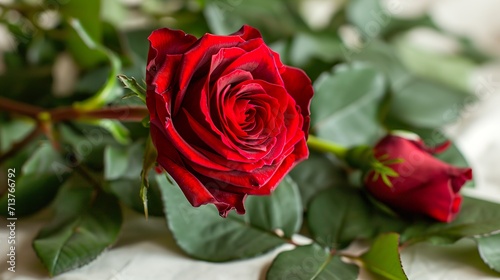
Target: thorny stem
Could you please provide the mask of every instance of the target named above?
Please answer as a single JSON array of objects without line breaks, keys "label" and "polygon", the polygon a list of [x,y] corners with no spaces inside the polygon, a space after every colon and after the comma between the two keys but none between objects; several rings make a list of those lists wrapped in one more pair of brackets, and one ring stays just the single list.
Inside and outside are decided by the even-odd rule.
[{"label": "thorny stem", "polygon": [[22,140],[14,145],[5,153],[0,156],[0,163],[15,154],[37,136],[41,133],[45,133],[48,139],[52,139],[50,127],[54,124],[58,122],[74,120],[113,119],[124,121],[139,122],[143,120],[149,113],[145,106],[132,106],[110,107],[90,110],[78,109],[70,106],[51,109],[47,109],[2,97],[0,97],[0,111],[4,111],[12,114],[25,116],[36,120],[36,128]]},{"label": "thorny stem", "polygon": [[122,107],[114,107],[91,110],[77,110],[71,107],[65,107],[51,110],[49,112],[51,115],[52,122],[57,122],[69,120],[80,119],[113,119],[125,121],[140,122],[145,117],[149,114],[147,108],[144,106],[126,106]]},{"label": "thorny stem", "polygon": [[27,116],[36,119],[41,112],[43,112],[43,108],[20,102],[9,99],[8,98],[0,97],[0,110],[16,114]]},{"label": "thorny stem", "polygon": [[53,123],[72,120],[91,119],[114,119],[124,121],[138,122],[148,115],[148,109],[144,106],[131,106],[113,107],[90,110],[83,110],[74,108],[70,106],[46,110],[40,107],[12,100],[4,97],[0,97],[0,110],[14,114],[23,115],[34,119],[38,121],[42,118],[45,120],[48,119]]},{"label": "thorny stem", "polygon": [[144,106],[132,106],[112,107],[99,109],[87,110],[77,109],[70,106],[46,110],[40,107],[12,100],[4,97],[0,97],[0,110],[30,117],[38,121],[42,120],[44,121],[49,120],[53,123],[70,120],[93,119],[115,119],[125,121],[129,121],[138,122],[148,115],[148,109]]}]

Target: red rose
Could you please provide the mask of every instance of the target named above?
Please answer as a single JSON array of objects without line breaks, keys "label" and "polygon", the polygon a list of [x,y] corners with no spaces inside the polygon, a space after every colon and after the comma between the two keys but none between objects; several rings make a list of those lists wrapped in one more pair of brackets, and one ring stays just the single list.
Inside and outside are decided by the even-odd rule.
[{"label": "red rose", "polygon": [[209,203],[215,204],[222,216],[226,216],[233,207],[240,214],[245,212],[243,202],[247,195],[269,195],[292,167],[308,157],[307,139],[310,117],[309,107],[313,92],[311,81],[302,70],[283,65],[278,55],[265,44],[258,30],[244,25],[238,32],[228,36],[206,34],[199,39],[178,30],[162,29],[156,30],[149,36],[150,46],[146,73],[147,91],[147,106],[150,113],[151,135],[158,152],[157,162],[174,178],[192,205],[197,206]]},{"label": "red rose", "polygon": [[409,213],[421,213],[443,222],[450,222],[460,210],[461,198],[459,191],[465,182],[472,179],[472,170],[468,168],[458,168],[434,158],[431,154],[443,151],[449,146],[445,145],[433,149],[425,146],[422,141],[415,141],[392,135],[389,135],[382,139],[374,148],[374,155],[381,162],[393,159],[400,159],[400,161],[387,165],[398,173],[399,177],[389,177],[393,187],[386,185],[380,176],[376,176],[373,171],[369,172],[365,182],[366,187],[374,197],[392,207]]}]

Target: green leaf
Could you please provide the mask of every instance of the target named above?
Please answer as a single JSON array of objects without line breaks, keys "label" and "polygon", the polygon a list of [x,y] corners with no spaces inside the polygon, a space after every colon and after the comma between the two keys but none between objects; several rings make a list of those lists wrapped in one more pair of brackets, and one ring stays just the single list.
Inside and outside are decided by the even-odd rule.
[{"label": "green leaf", "polygon": [[335,37],[330,34],[324,35],[320,35],[308,33],[298,33],[293,38],[291,44],[289,53],[290,61],[294,66],[302,67],[308,64],[314,57],[326,62],[333,62],[342,58],[343,54],[342,44],[339,38]]},{"label": "green leaf", "polygon": [[315,91],[315,95],[312,101],[311,108],[312,129],[318,137],[333,141],[344,146],[354,146],[364,144],[370,144],[377,139],[383,134],[381,125],[377,121],[378,111],[385,94],[386,85],[384,76],[374,68],[360,65],[350,66],[345,65],[342,67],[337,68],[333,74],[327,73],[320,76],[314,84]]},{"label": "green leaf", "polygon": [[[138,175],[135,179],[121,178],[106,182],[105,189],[113,194],[123,203],[138,213],[145,214],[144,205],[140,191],[141,191],[141,180]],[[162,197],[158,184],[155,179],[155,172],[151,171],[149,174],[149,185],[147,193],[148,211],[148,216],[164,216]]]},{"label": "green leaf", "polygon": [[[17,217],[28,215],[36,212],[50,203],[55,196],[60,186],[66,179],[72,170],[61,157],[57,151],[55,151],[49,142],[44,141],[39,146],[22,166],[22,169],[16,169],[15,185],[15,196],[16,198],[15,213]],[[7,192],[0,198],[0,210],[2,215],[7,215],[8,205],[8,194]]]},{"label": "green leaf", "polygon": [[361,35],[365,39],[366,44],[370,44],[374,39],[381,38],[387,38],[391,36],[416,27],[428,27],[433,28],[435,27],[433,21],[427,16],[416,18],[407,19],[409,18],[400,19],[395,17],[404,4],[399,2],[387,2],[387,5],[381,5],[381,0],[350,0],[346,7],[346,15],[347,21],[357,27]]},{"label": "green leaf", "polygon": [[54,170],[51,170],[51,163],[55,161],[61,161],[62,159],[56,150],[52,147],[48,141],[45,141],[40,144],[38,148],[23,166],[22,169],[22,173],[25,174],[36,175],[49,173]]},{"label": "green leaf", "polygon": [[301,204],[300,195],[297,184],[287,175],[273,193],[271,196],[250,196],[246,199],[245,206],[247,210],[245,222],[246,222],[264,230],[273,232],[279,229],[283,231],[285,237],[291,238],[293,234],[297,233],[302,224],[302,216],[303,214]]},{"label": "green leaf", "polygon": [[480,255],[484,262],[492,269],[500,273],[500,234],[498,233],[492,235],[476,237],[475,240],[477,244]]},{"label": "green leaf", "polygon": [[407,123],[418,127],[439,128],[456,120],[460,115],[462,108],[475,98],[465,92],[459,91],[434,82],[415,77],[413,78],[400,87],[393,89],[394,94],[392,95],[390,115]]},{"label": "green leaf", "polygon": [[380,71],[386,74],[390,81],[391,93],[390,107],[388,115],[389,119],[398,120],[417,127],[439,128],[454,121],[458,118],[463,107],[475,99],[469,93],[454,89],[446,86],[417,76],[411,73],[404,67],[399,58],[395,55],[396,51],[394,48],[380,41],[373,41],[360,52],[354,52],[350,55],[351,59],[361,61],[368,63]]},{"label": "green leaf", "polygon": [[399,235],[395,233],[388,233],[380,236],[375,240],[369,251],[362,255],[359,260],[363,262],[363,267],[375,274],[382,277],[383,279],[394,280],[403,280],[408,279],[403,270],[399,254]]},{"label": "green leaf", "polygon": [[492,233],[500,229],[500,204],[474,198],[467,197],[463,197],[462,207],[459,214],[453,222],[449,223],[441,223],[428,220],[421,220],[413,223],[413,225],[407,228],[401,236],[402,242],[411,243],[426,241],[436,244],[451,244],[462,238],[488,234]]},{"label": "green leaf", "polygon": [[455,54],[449,54],[434,52],[420,48],[412,43],[406,34],[394,40],[394,45],[396,50],[404,65],[411,71],[421,77],[424,77],[462,91],[466,91],[470,90],[470,79],[472,72],[476,69],[477,65],[471,60],[463,56]]},{"label": "green leaf", "polygon": [[280,38],[284,38],[293,34],[299,30],[305,30],[307,27],[298,14],[295,7],[288,1],[278,0],[279,1],[256,0],[251,2],[239,0],[231,1],[208,0],[204,9],[204,15],[210,28],[213,33],[226,35],[234,32],[241,28],[242,24],[248,24],[257,28],[261,32],[268,43]]},{"label": "green leaf", "polygon": [[129,16],[127,8],[129,8],[118,0],[106,0],[101,2],[102,7],[102,11],[101,16],[104,21],[112,24],[115,26],[120,26],[123,22],[127,20]]},{"label": "green leaf", "polygon": [[205,5],[204,14],[206,18],[210,28],[214,34],[230,34],[234,32],[244,24],[244,20],[233,17],[229,14],[228,16],[228,11],[234,11],[234,5],[230,5],[233,3],[211,1]]},{"label": "green leaf", "polygon": [[[112,176],[105,176],[106,180],[126,179],[129,180],[140,179],[142,167],[142,163],[140,159],[144,156],[144,138],[127,146],[117,146],[113,145],[107,146],[105,151],[104,168],[105,174],[113,173]],[[107,157],[106,153],[112,153],[109,151],[113,151],[114,156]],[[124,161],[122,162],[115,162],[117,161]]]},{"label": "green leaf", "polygon": [[317,194],[311,201],[307,215],[307,219],[309,227],[315,241],[322,245],[332,248],[344,248],[357,238],[370,238],[375,236],[381,232],[402,230],[405,226],[405,222],[393,217],[389,216],[377,209],[363,195],[360,190],[350,187],[335,187],[337,188],[328,189]]},{"label": "green leaf", "polygon": [[[108,145],[105,149],[104,156],[104,174],[107,181],[106,188],[113,193],[128,206],[137,211],[146,214],[150,207],[145,208],[143,199],[145,195],[147,205],[151,205],[151,214],[154,216],[163,216],[163,210],[160,191],[155,180],[151,181],[154,177],[155,172],[152,169],[156,160],[156,153],[151,154],[152,143],[139,140],[131,145],[125,146]],[[145,184],[151,185],[152,193],[144,192]],[[145,168],[141,159],[148,160],[147,166],[149,167]]]},{"label": "green leaf", "polygon": [[[136,29],[125,32],[125,37],[129,50],[135,54],[140,65],[143,66],[142,69],[145,69],[146,65],[149,46],[149,41],[145,39],[150,35],[151,31],[150,29]],[[136,76],[139,80],[143,80],[144,78],[145,71],[141,71],[142,76]]]},{"label": "green leaf", "polygon": [[308,206],[310,199],[322,190],[334,187],[346,185],[347,183],[347,179],[346,175],[340,167],[329,156],[311,151],[308,159],[302,162],[292,169],[292,170],[289,174],[298,185],[304,208]]},{"label": "green leaf", "polygon": [[[195,258],[215,262],[221,262],[252,257],[268,251],[278,246],[286,243],[286,241],[278,237],[275,233],[268,231],[250,223],[250,218],[246,216],[240,216],[231,212],[227,218],[221,218],[213,205],[206,205],[195,208],[191,206],[178,186],[164,176],[157,176],[164,203],[168,226],[180,248],[189,255]],[[256,210],[246,209],[250,214]],[[289,209],[279,209],[281,213]]]},{"label": "green leaf", "polygon": [[[34,127],[34,122],[24,119],[3,120],[0,116],[0,155],[5,156],[7,151],[13,148],[14,144],[20,141],[33,131]],[[22,168],[23,164],[32,156],[33,152],[38,148],[37,141],[44,136],[40,135],[33,140],[23,148],[10,156],[4,159],[0,166],[4,170],[11,168],[15,169],[18,173]],[[6,212],[0,210],[0,215],[2,215]],[[8,184],[6,183],[0,185],[4,187]],[[0,200],[1,202],[1,197],[4,193],[0,194]]]},{"label": "green leaf", "polygon": [[[369,226],[369,209],[366,202],[357,190],[344,187],[336,187],[338,188],[329,189],[319,193],[311,200],[307,214],[307,219],[311,233],[315,241],[322,245],[332,248],[343,248],[350,244],[354,239],[362,237],[370,237],[372,230]],[[323,214],[328,212],[328,215]]]},{"label": "green leaf", "polygon": [[[59,125],[58,130],[61,136],[67,156],[67,160],[70,165],[81,163],[90,168],[96,170],[104,170],[104,155],[106,146],[111,145],[117,145],[117,143],[109,132],[102,127],[91,125],[87,123],[77,122],[79,123],[67,123]],[[73,163],[71,157],[75,158]]]},{"label": "green leaf", "polygon": [[79,20],[73,18],[69,19],[69,23],[78,34],[85,44],[91,49],[96,50],[105,55],[110,63],[111,68],[106,82],[100,90],[95,95],[88,99],[74,104],[77,109],[84,110],[89,110],[103,107],[105,104],[110,102],[117,98],[116,90],[117,84],[117,78],[122,66],[120,58],[112,51],[102,45],[91,36],[84,27]]},{"label": "green leaf", "polygon": [[73,177],[61,191],[54,203],[56,213],[52,222],[43,228],[33,242],[33,248],[44,265],[52,276],[80,267],[90,262],[116,241],[122,222],[121,210],[116,198],[103,192],[95,193],[93,188],[86,186],[85,179]]},{"label": "green leaf", "polygon": [[104,153],[104,162],[105,166],[104,171],[104,178],[107,180],[112,180],[117,179],[123,176],[128,173],[127,167],[129,164],[129,160],[130,158],[126,148],[117,146],[106,146]]},{"label": "green leaf", "polygon": [[389,79],[392,88],[398,90],[409,80],[413,77],[404,66],[396,54],[396,52],[393,47],[382,41],[376,40],[371,41],[360,50],[353,49],[345,54],[348,59],[349,60],[367,63],[379,71],[385,74]]},{"label": "green leaf", "polygon": [[322,279],[337,280],[342,280],[357,279],[359,272],[359,268],[355,265],[342,262],[339,256],[332,255],[323,248],[315,244],[305,246],[301,246],[289,251],[281,252],[274,260],[266,275],[266,280],[289,279],[305,279],[318,280]]},{"label": "green leaf", "polygon": [[34,122],[24,120],[14,119],[14,120],[6,122],[1,121],[0,130],[0,150],[2,153],[7,151],[12,145],[21,140],[30,133],[35,126]]},{"label": "green leaf", "polygon": [[[144,84],[145,78],[145,73],[144,69],[146,69],[148,51],[149,47],[149,42],[146,38],[150,35],[151,31],[150,29],[140,30],[131,30],[124,33],[125,41],[128,50],[132,59],[133,65],[130,67],[123,69],[122,73],[127,75],[129,77],[135,77],[139,84]],[[187,30],[179,28],[179,29],[183,30],[187,32]]]},{"label": "green leaf", "polygon": [[[101,0],[94,0],[82,1],[72,0],[70,1],[65,1],[61,4],[59,0],[58,3],[60,5],[59,10],[65,18],[74,18],[78,19],[88,35],[88,37],[97,42],[101,42],[102,32],[102,27],[101,22],[98,18],[100,14]],[[68,48],[79,65],[86,68],[90,68],[105,60],[105,56],[101,53],[87,46],[83,39],[74,30],[68,29],[66,40]]]},{"label": "green leaf", "polygon": [[85,123],[93,125],[102,127],[103,128],[109,132],[117,142],[123,145],[129,144],[131,140],[129,136],[129,132],[128,130],[120,121],[111,119],[97,119],[99,120],[94,120],[82,121]]},{"label": "green leaf", "polygon": [[361,34],[368,40],[379,37],[388,26],[392,18],[383,8],[378,0],[351,0],[346,7],[346,14],[347,20],[358,28]]}]

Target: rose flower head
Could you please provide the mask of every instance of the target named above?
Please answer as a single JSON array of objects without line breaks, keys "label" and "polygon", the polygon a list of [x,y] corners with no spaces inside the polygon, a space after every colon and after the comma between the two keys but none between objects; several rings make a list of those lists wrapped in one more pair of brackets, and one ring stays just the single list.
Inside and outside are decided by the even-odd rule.
[{"label": "rose flower head", "polygon": [[302,70],[283,65],[278,54],[270,49],[264,42],[259,31],[249,26],[243,26],[238,32],[227,36],[205,34],[199,39],[180,30],[158,29],[149,36],[150,45],[146,74],[147,92],[146,101],[150,116],[150,129],[152,140],[158,152],[157,162],[173,177],[193,207],[213,203],[218,208],[220,215],[225,217],[232,208],[241,214],[245,212],[244,203],[246,195],[269,195],[296,164],[308,157],[307,139],[310,119],[310,103],[313,93],[311,81]]},{"label": "rose flower head", "polygon": [[375,198],[396,210],[402,212],[423,214],[442,222],[451,222],[459,212],[462,198],[459,192],[462,187],[467,181],[472,179],[472,170],[468,168],[459,168],[446,163],[432,156],[443,151],[447,148],[449,141],[440,147],[432,148],[426,147],[422,140],[411,140],[395,135],[388,135],[379,141],[373,149],[374,156],[378,162],[386,165],[394,174],[384,175],[372,170],[365,176],[365,185],[368,190]]}]

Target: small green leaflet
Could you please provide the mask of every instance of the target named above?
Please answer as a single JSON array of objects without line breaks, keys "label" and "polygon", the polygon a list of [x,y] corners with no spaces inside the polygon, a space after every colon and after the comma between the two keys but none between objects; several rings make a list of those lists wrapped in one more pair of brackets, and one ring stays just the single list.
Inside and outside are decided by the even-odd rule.
[{"label": "small green leaflet", "polygon": [[384,75],[376,69],[368,65],[362,64],[342,65],[335,68],[333,73],[324,73],[314,82],[315,94],[311,104],[311,128],[318,137],[328,140],[347,147],[372,143],[383,135],[383,129],[377,120],[378,113],[386,92],[386,81]]},{"label": "small green leaflet", "polygon": [[484,262],[492,269],[500,273],[500,232],[495,234],[485,236],[481,236],[474,238],[477,243],[479,253]]},{"label": "small green leaflet", "polygon": [[57,275],[82,266],[90,262],[116,241],[122,222],[121,210],[117,199],[113,196],[102,192],[95,193],[95,189],[86,185],[85,179],[76,176],[71,178],[61,190],[54,202],[55,216],[52,221],[41,230],[33,242],[33,248],[51,276]]},{"label": "small green leaflet", "polygon": [[364,268],[377,275],[382,277],[383,279],[392,280],[406,280],[408,279],[403,270],[399,254],[399,235],[396,233],[387,233],[379,236],[373,243],[370,249],[360,257],[358,260],[362,262]]},{"label": "small green leaflet", "polygon": [[[59,188],[73,171],[67,164],[63,158],[51,145],[48,141],[42,141],[39,145],[29,157],[23,165],[21,169],[16,169],[16,191],[15,195],[16,199],[15,215],[20,216],[28,215],[38,211],[49,204],[54,198]],[[2,215],[7,215],[8,193],[7,191],[0,200],[0,210]]]},{"label": "small green leaflet", "polygon": [[352,187],[336,187],[318,193],[311,201],[307,215],[308,224],[314,240],[320,244],[332,248],[341,249],[346,247],[354,240],[358,238],[372,238],[382,232],[395,231],[401,231],[406,225],[405,221],[389,215],[376,208],[366,197],[364,197],[361,191]]},{"label": "small green leaflet", "polygon": [[296,279],[323,280],[354,280],[358,278],[359,269],[356,265],[344,263],[338,255],[333,255],[317,244],[298,247],[292,250],[280,253],[274,260],[266,275],[266,280]]},{"label": "small green leaflet", "polygon": [[451,244],[464,237],[472,237],[478,235],[486,235],[500,230],[500,204],[494,203],[479,199],[468,197],[463,197],[462,207],[458,216],[450,223],[441,223],[428,220],[422,220],[415,222],[403,232],[401,238],[403,243],[413,243],[427,241],[436,244]]}]

